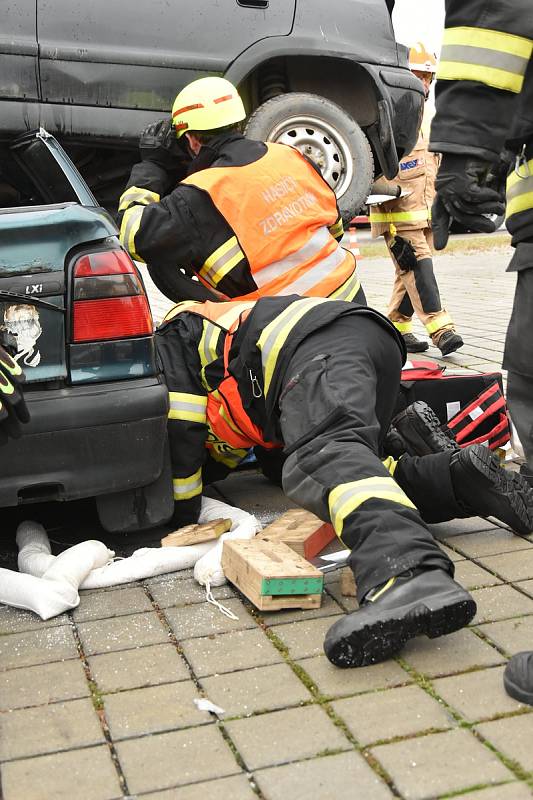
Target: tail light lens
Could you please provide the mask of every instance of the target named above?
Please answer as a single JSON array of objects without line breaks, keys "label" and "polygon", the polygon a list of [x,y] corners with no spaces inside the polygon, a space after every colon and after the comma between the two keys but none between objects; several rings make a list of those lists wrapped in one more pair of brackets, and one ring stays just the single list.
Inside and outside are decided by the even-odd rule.
[{"label": "tail light lens", "polygon": [[135,267],[127,253],[121,250],[111,250],[82,255],[75,263],[73,271],[73,323],[72,342],[79,342],[121,339],[150,335],[153,331],[153,323],[147,298]]}]

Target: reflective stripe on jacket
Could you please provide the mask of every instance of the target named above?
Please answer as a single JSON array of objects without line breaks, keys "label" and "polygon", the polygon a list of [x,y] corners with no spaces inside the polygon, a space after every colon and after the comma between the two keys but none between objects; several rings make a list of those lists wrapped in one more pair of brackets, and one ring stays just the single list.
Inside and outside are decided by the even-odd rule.
[{"label": "reflective stripe on jacket", "polygon": [[431,207],[435,192],[435,178],[439,161],[438,156],[428,151],[428,141],[421,131],[414,150],[400,161],[400,167],[396,180],[400,184],[406,195],[371,207],[370,216],[372,237],[376,237],[390,230],[391,223],[398,230],[420,229],[430,227],[431,223]]},{"label": "reflective stripe on jacket", "polygon": [[[355,260],[352,254],[340,246],[334,237],[342,233],[342,222],[339,218],[334,193],[311,165],[295,150],[284,145],[268,143],[265,157],[245,165],[231,168],[215,167],[194,173],[183,181],[208,193],[215,206],[237,235],[231,237],[207,257],[197,275],[204,284],[214,288],[246,257],[258,290],[240,296],[235,299],[294,294],[325,297],[333,293],[355,275]],[[353,279],[351,295],[343,299],[352,300],[359,287]]]}]

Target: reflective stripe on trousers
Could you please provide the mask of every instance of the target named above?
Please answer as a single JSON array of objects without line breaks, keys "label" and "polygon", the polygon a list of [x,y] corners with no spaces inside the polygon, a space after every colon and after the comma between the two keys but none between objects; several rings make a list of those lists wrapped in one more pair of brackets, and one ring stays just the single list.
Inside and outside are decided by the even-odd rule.
[{"label": "reflective stripe on trousers", "polygon": [[173,478],[173,489],[174,499],[177,501],[186,500],[201,494],[202,490],[202,471],[200,467],[193,475],[182,478]]},{"label": "reflective stripe on trousers", "polygon": [[197,395],[188,393],[174,392],[169,391],[170,411],[169,409],[168,418],[178,420],[194,422],[202,424],[206,422],[206,415],[207,397],[202,395]]},{"label": "reflective stripe on trousers", "polygon": [[362,479],[337,486],[330,492],[328,503],[333,526],[338,536],[342,535],[344,520],[360,506],[368,500],[377,498],[397,503],[416,510],[416,507],[393,479],[380,476]]}]

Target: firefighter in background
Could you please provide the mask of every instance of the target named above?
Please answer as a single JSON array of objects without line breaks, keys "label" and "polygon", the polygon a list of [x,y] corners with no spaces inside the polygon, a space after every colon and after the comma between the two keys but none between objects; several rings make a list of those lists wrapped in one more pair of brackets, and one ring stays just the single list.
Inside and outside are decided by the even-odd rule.
[{"label": "firefighter in background", "polygon": [[[349,302],[292,296],[239,303],[178,303],[156,334],[157,347],[170,395],[169,432],[177,526],[197,522],[204,484],[236,465],[251,446],[284,447],[283,489],[299,505],[331,523],[346,546],[351,549],[350,563],[356,578],[360,609],[337,622],[326,635],[325,649],[329,659],[340,667],[357,667],[381,661],[397,653],[407,640],[421,633],[434,637],[456,630],[469,622],[476,610],[471,596],[453,580],[453,565],[432,537],[423,519],[433,522],[470,515],[494,515],[521,533],[533,527],[533,489],[519,476],[505,472],[489,449],[480,445],[418,457],[404,455],[395,465],[391,457],[382,463],[382,446],[396,402],[405,350],[401,336],[387,319],[372,309]],[[437,420],[431,436],[439,435],[445,438]]]},{"label": "firefighter in background", "polygon": [[[533,17],[531,0],[506,0],[495,5],[478,0],[446,0],[446,22],[436,88],[436,113],[431,130],[431,148],[443,154],[436,182],[437,192],[433,208],[433,220],[436,249],[445,248],[450,224],[454,219],[476,230],[491,232],[495,227],[490,215],[502,214],[505,182],[507,196],[506,223],[515,251],[507,270],[517,273],[516,292],[505,344],[503,367],[508,370],[507,397],[510,413],[524,449],[526,461],[521,470],[533,484],[533,350],[531,344],[533,317]],[[533,651],[516,654],[505,669],[504,684],[509,694],[519,701],[533,704]],[[487,330],[492,321],[487,318]]]},{"label": "firefighter in background", "polygon": [[[417,143],[413,151],[401,160],[399,173],[392,183],[382,179],[375,184],[374,191],[395,194],[397,199],[371,207],[370,220],[373,237],[383,235],[395,267],[395,280],[387,314],[402,335],[408,352],[421,352],[428,349],[427,341],[420,340],[412,333],[412,318],[415,313],[425,327],[434,345],[440,349],[444,357],[464,345],[461,336],[456,332],[452,318],[442,305],[432,261],[433,239],[431,225],[431,207],[434,195],[434,183],[438,165],[438,155],[428,152],[428,140],[422,124]],[[420,43],[410,49],[409,68],[423,82],[426,99],[436,70],[436,57]]]},{"label": "firefighter in background", "polygon": [[22,394],[21,385],[24,379],[22,370],[18,363],[0,345],[0,445],[5,443],[9,437],[19,438],[21,434],[20,425],[29,421],[29,413]]},{"label": "firefighter in background", "polygon": [[[122,215],[121,241],[133,257],[146,262],[155,284],[172,299],[237,299],[290,294],[336,298],[364,303],[353,254],[339,245],[344,229],[334,193],[311,161],[290,146],[246,139],[236,127],[245,117],[244,105],[235,87],[224,78],[212,77],[195,80],[177,95],[170,118],[148,127],[140,139],[141,164],[135,165],[118,207]],[[183,144],[192,159],[188,164]]]}]

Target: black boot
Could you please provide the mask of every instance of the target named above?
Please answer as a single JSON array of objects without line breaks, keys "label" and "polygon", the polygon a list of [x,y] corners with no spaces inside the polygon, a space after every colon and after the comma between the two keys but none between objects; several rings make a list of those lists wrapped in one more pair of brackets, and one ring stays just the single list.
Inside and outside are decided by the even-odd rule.
[{"label": "black boot", "polygon": [[447,451],[454,452],[460,449],[451,432],[442,426],[436,414],[425,401],[416,401],[394,417],[384,442],[384,447],[387,453],[396,457],[406,453],[412,456],[418,456]]},{"label": "black boot", "polygon": [[533,489],[519,473],[502,468],[498,458],[484,445],[473,445],[452,455],[450,462],[451,476],[455,495],[458,502],[468,516],[493,516],[518,533],[527,534],[533,531]]},{"label": "black boot", "polygon": [[505,689],[508,695],[514,699],[522,703],[533,705],[533,651],[525,651],[514,655],[508,663],[505,669],[503,679]]},{"label": "black boot", "polygon": [[442,357],[448,355],[454,352],[464,345],[464,342],[461,336],[454,331],[448,330],[443,333],[439,338],[436,346],[441,350]]},{"label": "black boot", "polygon": [[429,346],[427,341],[420,340],[412,333],[401,334],[406,346],[407,351],[414,353],[423,352],[427,350]]},{"label": "black boot", "polygon": [[366,666],[386,660],[401,650],[408,640],[422,634],[435,638],[455,631],[467,625],[476,614],[476,605],[472,597],[442,569],[432,569],[404,573],[367,593],[359,609],[336,622],[327,632],[324,643],[324,649],[329,661],[341,668]]}]

